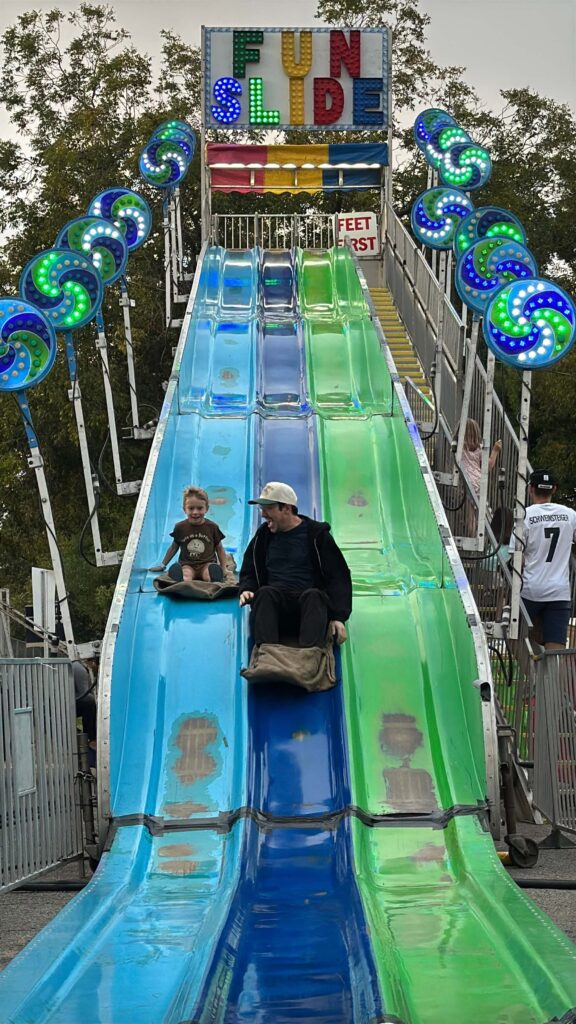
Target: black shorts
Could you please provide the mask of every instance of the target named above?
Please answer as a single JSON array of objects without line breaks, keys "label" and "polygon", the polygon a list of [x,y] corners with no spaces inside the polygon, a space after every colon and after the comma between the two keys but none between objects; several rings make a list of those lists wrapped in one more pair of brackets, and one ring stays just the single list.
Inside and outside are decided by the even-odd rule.
[{"label": "black shorts", "polygon": [[532,621],[539,619],[542,625],[542,640],[544,644],[549,643],[566,644],[569,621],[571,616],[571,601],[535,601],[523,598],[523,602]]}]

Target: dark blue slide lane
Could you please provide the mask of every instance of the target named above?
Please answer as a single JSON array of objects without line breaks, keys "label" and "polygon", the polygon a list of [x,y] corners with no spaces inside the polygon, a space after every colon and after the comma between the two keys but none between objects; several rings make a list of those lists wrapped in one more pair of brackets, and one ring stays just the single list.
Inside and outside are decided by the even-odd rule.
[{"label": "dark blue slide lane", "polygon": [[[189,1020],[203,1024],[370,1024],[381,1017],[381,1003],[366,924],[353,870],[349,822],[344,818],[335,825],[328,816],[348,805],[350,794],[341,682],[331,691],[312,695],[293,687],[250,687],[248,695],[248,806],[276,818],[295,818],[294,824],[260,826],[248,819],[241,854],[241,876],[201,996]],[[270,479],[287,480],[298,492],[300,512],[319,518],[319,478],[314,417],[278,411],[269,417],[255,417],[256,487]],[[325,823],[314,821],[302,828],[302,817],[327,815]],[[278,394],[289,389],[278,378]],[[294,367],[288,367],[288,379],[293,380]]]}]

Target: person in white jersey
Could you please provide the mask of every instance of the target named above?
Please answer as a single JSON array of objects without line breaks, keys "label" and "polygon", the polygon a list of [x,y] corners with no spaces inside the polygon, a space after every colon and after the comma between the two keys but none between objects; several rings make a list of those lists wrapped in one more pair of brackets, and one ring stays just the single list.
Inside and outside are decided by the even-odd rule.
[{"label": "person in white jersey", "polygon": [[[576,511],[552,500],[558,488],[554,475],[549,470],[535,470],[529,480],[529,505],[526,509],[522,579],[522,599],[532,621],[540,620],[544,647],[552,650],[565,648],[569,621],[571,614],[571,600],[569,570],[572,545],[576,539]],[[510,547],[514,548],[514,536]]]}]

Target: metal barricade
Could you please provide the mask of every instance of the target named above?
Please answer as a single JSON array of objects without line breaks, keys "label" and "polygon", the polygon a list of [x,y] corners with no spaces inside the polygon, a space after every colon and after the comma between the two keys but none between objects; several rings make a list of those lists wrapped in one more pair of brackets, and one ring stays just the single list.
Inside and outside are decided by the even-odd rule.
[{"label": "metal barricade", "polygon": [[533,679],[532,692],[536,698],[533,724],[534,762],[534,803],[551,823],[554,829],[576,833],[576,649],[563,651],[545,651],[533,658]]},{"label": "metal barricade", "polygon": [[70,663],[64,660],[42,661],[38,659],[6,659],[0,662],[0,891],[6,890],[58,863],[81,854],[83,845],[81,816],[75,786],[77,763],[76,719],[74,686]]}]

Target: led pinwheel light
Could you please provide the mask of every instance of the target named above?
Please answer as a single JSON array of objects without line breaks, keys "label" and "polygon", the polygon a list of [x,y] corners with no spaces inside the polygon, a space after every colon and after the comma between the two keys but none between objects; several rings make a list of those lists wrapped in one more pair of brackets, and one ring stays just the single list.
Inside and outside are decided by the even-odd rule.
[{"label": "led pinwheel light", "polygon": [[423,152],[428,141],[432,133],[441,127],[457,124],[454,119],[448,112],[441,109],[435,108],[429,108],[420,113],[415,120],[413,129],[414,139],[418,148]]},{"label": "led pinwheel light", "polygon": [[87,215],[72,220],[60,231],[55,242],[56,246],[82,253],[91,259],[94,266],[100,275],[105,286],[114,283],[125,271],[128,255],[128,248],[122,231],[107,219]]},{"label": "led pinwheel light", "polygon": [[464,145],[472,144],[472,140],[466,131],[455,124],[453,125],[442,125],[432,133],[423,150],[427,162],[435,169],[439,169],[442,163],[453,147],[458,144]]},{"label": "led pinwheel light", "polygon": [[564,357],[572,347],[576,336],[576,308],[572,299],[561,287],[549,281],[535,277],[522,281],[516,281],[504,286],[493,298],[486,312],[483,323],[483,331],[487,345],[497,358],[518,369],[529,370],[544,368],[552,365]]},{"label": "led pinwheel light", "polygon": [[164,122],[156,128],[152,134],[151,139],[166,140],[179,139],[183,136],[187,138],[190,148],[190,160],[193,157],[196,146],[196,135],[194,131],[186,122],[174,119]]},{"label": "led pinwheel light", "polygon": [[440,180],[445,184],[460,187],[469,191],[479,188],[486,184],[491,177],[492,169],[491,159],[487,150],[473,142],[457,142],[444,152],[442,159],[438,166]]},{"label": "led pinwheel light", "polygon": [[[181,135],[180,141],[151,139],[140,155],[139,162],[140,173],[149,184],[159,188],[172,188],[180,184],[187,172],[189,166],[192,149],[185,136]],[[185,146],[182,140],[186,140]]]},{"label": "led pinwheel light", "polygon": [[477,314],[483,313],[494,295],[501,287],[511,280],[532,278],[538,274],[538,267],[534,256],[524,245],[501,238],[480,239],[458,260],[455,275],[455,287],[462,301]]},{"label": "led pinwheel light", "polygon": [[152,225],[152,214],[149,206],[145,199],[137,193],[128,189],[119,187],[105,190],[96,196],[92,201],[88,209],[88,214],[111,221],[123,233],[129,254],[141,246],[149,236]]},{"label": "led pinwheel light", "polygon": [[434,249],[446,250],[452,248],[455,234],[462,219],[474,210],[474,205],[467,195],[459,190],[436,187],[419,194],[413,205],[411,213],[411,223],[413,232],[417,240]]},{"label": "led pinwheel light", "polygon": [[457,260],[476,243],[485,238],[502,238],[526,245],[526,234],[523,226],[518,218],[508,210],[493,206],[479,207],[462,221],[458,228],[454,242],[454,252]]},{"label": "led pinwheel light", "polygon": [[18,298],[10,299],[3,297],[0,301],[0,391],[23,391],[41,382],[48,374],[53,366],[57,351],[56,335],[53,327],[42,312],[30,303]]},{"label": "led pinwheel light", "polygon": [[101,306],[103,291],[102,280],[89,257],[69,249],[49,249],[38,254],[27,263],[21,275],[19,288],[22,298],[40,309],[54,328],[70,331],[79,328],[92,320]]}]

